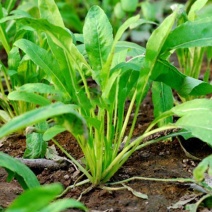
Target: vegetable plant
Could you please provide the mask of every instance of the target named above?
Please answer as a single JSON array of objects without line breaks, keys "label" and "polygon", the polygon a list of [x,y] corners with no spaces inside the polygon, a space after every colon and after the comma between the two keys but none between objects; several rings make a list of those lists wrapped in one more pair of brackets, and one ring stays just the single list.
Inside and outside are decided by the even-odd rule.
[{"label": "vegetable plant", "polygon": [[[186,48],[181,48],[176,51],[181,71],[188,76],[190,76],[197,79],[200,78],[207,82],[210,80],[211,67],[210,67],[212,56],[212,51],[211,44],[207,45],[209,46],[204,46],[198,45],[194,47]],[[201,21],[202,17],[201,13],[205,13],[204,16],[207,17],[211,17],[212,8],[211,6],[211,2],[206,0],[207,1],[203,1],[197,0],[199,1],[196,1],[192,4],[187,4],[184,9],[184,15],[179,19],[178,24],[179,26],[187,21],[194,22],[192,21],[199,20],[199,24],[201,24]],[[202,63],[203,65],[204,57],[206,60],[206,67],[204,71],[201,76]],[[208,9],[206,12],[205,10],[208,5]],[[180,98],[184,101],[187,99]],[[189,97],[187,100],[192,98],[193,97]]]},{"label": "vegetable plant", "polygon": [[[47,99],[42,97],[35,94],[34,97],[31,94],[30,98],[35,100],[29,103],[27,100],[29,98],[24,90],[22,90],[17,93],[16,89],[24,84],[41,82],[43,77],[42,71],[33,64],[30,60],[25,57],[21,57],[20,53],[16,47],[13,48],[11,45],[17,39],[21,38],[26,37],[30,40],[35,40],[35,35],[29,30],[22,30],[22,26],[18,25],[14,20],[11,19],[6,22],[1,22],[0,25],[1,30],[0,34],[0,38],[1,44],[5,51],[7,56],[7,61],[4,60],[0,61],[0,75],[1,79],[0,84],[0,101],[1,105],[0,114],[0,125],[7,122],[12,118],[25,112],[35,108],[38,104],[44,105],[48,103]],[[0,15],[1,21],[8,18],[10,13],[17,12],[29,15],[33,13],[33,17],[37,17],[36,8],[37,8],[35,0],[30,3],[25,1],[21,1],[20,4],[16,10],[11,12],[15,5],[15,1],[10,0],[0,4]],[[47,95],[43,88],[43,91],[39,91],[44,95]],[[38,94],[40,92],[37,90]]]},{"label": "vegetable plant", "polygon": [[4,168],[8,172],[8,176],[7,180],[10,181],[14,178],[16,178],[25,191],[13,201],[9,207],[5,210],[6,212],[17,211],[32,211],[37,212],[38,210],[43,212],[50,211],[58,212],[70,208],[77,208],[86,211],[86,207],[81,203],[73,199],[69,199],[57,200],[51,203],[63,190],[62,186],[58,183],[47,185],[41,186],[38,181],[34,173],[26,166],[17,160],[8,155],[4,153],[0,152],[0,166]]},{"label": "vegetable plant", "polygon": [[[181,73],[167,60],[172,51],[180,46],[189,47],[198,45],[207,46],[212,40],[211,30],[204,34],[204,26],[212,24],[211,19],[201,20],[201,27],[198,21],[186,23],[173,29],[175,22],[181,14],[178,8],[169,16],[163,22],[152,34],[148,41],[145,49],[134,43],[119,41],[125,30],[141,23],[139,15],[129,18],[118,30],[115,36],[113,36],[113,29],[104,11],[98,6],[91,7],[86,17],[83,29],[83,36],[76,36],[65,28],[61,16],[56,7],[54,1],[46,0],[38,1],[40,18],[38,19],[17,14],[10,17],[34,31],[45,38],[47,46],[43,46],[24,38],[18,40],[12,45],[17,48],[45,73],[45,78],[59,94],[59,101],[43,106],[14,118],[0,128],[0,138],[24,127],[53,118],[56,124],[44,133],[43,139],[47,141],[51,139],[78,167],[87,178],[81,184],[91,182],[93,187],[108,182],[111,178],[135,151],[169,137],[179,135],[199,138],[205,142],[211,144],[211,129],[207,127],[205,122],[209,127],[212,123],[212,101],[208,99],[196,99],[170,109],[156,118],[143,134],[133,140],[133,134],[140,107],[153,81],[158,81],[164,83],[177,91],[181,96],[198,95],[204,95],[212,92],[212,86],[208,83],[192,78]],[[85,157],[85,164],[81,164],[75,159],[54,139],[55,135],[65,130],[69,131],[76,139]],[[167,123],[161,127],[153,128],[157,123],[174,115],[180,118],[176,123]],[[192,36],[186,37],[181,36],[185,31],[179,32],[179,27],[185,27],[189,30],[200,31]],[[28,95],[34,95],[37,90],[28,90]],[[91,77],[94,87],[89,86],[88,81]],[[51,10],[47,9],[43,4],[48,5]],[[41,83],[38,87],[46,85]],[[131,60],[125,60],[129,56]],[[22,85],[18,89],[24,89]],[[27,85],[33,86],[33,83]],[[209,37],[208,41],[204,40]]]}]

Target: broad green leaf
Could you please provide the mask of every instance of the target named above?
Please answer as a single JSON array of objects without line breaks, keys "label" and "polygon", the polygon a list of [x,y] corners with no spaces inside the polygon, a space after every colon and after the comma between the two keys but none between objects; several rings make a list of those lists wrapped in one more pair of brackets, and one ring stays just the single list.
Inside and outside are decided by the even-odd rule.
[{"label": "broad green leaf", "polygon": [[[81,120],[81,128],[84,128],[84,120],[80,117],[76,111],[76,106],[74,105],[65,105],[59,102],[54,104],[53,104],[36,109],[25,113],[12,119],[11,121],[4,125],[0,128],[0,138],[5,136],[11,133],[24,128],[39,122],[44,121],[49,118],[55,117],[64,114],[68,114],[68,113],[72,114],[74,119],[76,120]],[[81,131],[81,129],[79,129],[79,124],[78,124],[75,130],[77,132]]]},{"label": "broad green leaf", "polygon": [[150,77],[152,80],[162,82],[168,85],[172,88],[174,89],[182,96],[194,95],[194,96],[210,94],[212,93],[212,85],[210,85],[210,84],[197,79],[192,78],[185,75],[184,75],[180,72],[172,65],[166,61],[164,60],[159,60],[161,59],[157,60],[157,61]]},{"label": "broad green leaf", "polygon": [[53,58],[51,54],[44,49],[41,48],[35,44],[29,41],[24,39],[21,39],[17,41],[13,44],[25,52],[35,64],[39,66],[45,71],[48,76],[50,76],[56,87],[61,91],[68,95],[65,86],[64,88],[65,80],[60,73],[59,65],[58,65],[57,61]]},{"label": "broad green leaf", "polygon": [[171,111],[175,114],[179,116],[184,116],[191,113],[198,113],[198,111],[204,111],[206,113],[212,113],[212,100],[210,99],[193,99],[195,100],[188,101],[182,104],[180,104],[172,108]]},{"label": "broad green leaf", "polygon": [[47,145],[46,141],[43,140],[43,134],[41,133],[33,132],[33,133],[26,135],[26,149],[24,153],[24,158],[36,159],[37,158],[43,158],[45,155],[47,147]]},{"label": "broad green leaf", "polygon": [[212,44],[212,17],[208,17],[208,18],[198,20],[191,22],[189,21],[181,25],[176,28],[171,32],[166,40],[162,49],[161,52],[162,53],[175,49],[182,48],[198,47],[211,46]]},{"label": "broad green leaf", "polygon": [[87,209],[83,204],[78,201],[77,200],[64,198],[65,199],[61,199],[54,202],[50,204],[43,209],[38,212],[58,212],[63,211],[69,208],[75,208],[85,211],[87,211]]},{"label": "broad green leaf", "polygon": [[[172,91],[170,87],[161,82],[153,82],[152,87],[152,98],[154,109],[154,117],[156,118],[160,116],[163,112],[170,110],[173,106],[173,98]],[[169,123],[172,123],[172,117],[168,117],[168,118],[162,120],[158,123],[160,128],[162,126],[163,126]]]},{"label": "broad green leaf", "polygon": [[32,103],[36,105],[40,105],[43,106],[47,105],[51,103],[51,101],[50,101],[46,98],[38,94],[25,92],[26,91],[14,91],[10,93],[9,92],[8,98],[9,100],[18,101],[22,101]]},{"label": "broad green leaf", "polygon": [[27,92],[32,93],[36,92],[42,94],[55,94],[59,92],[60,91],[56,91],[54,87],[52,85],[48,85],[43,83],[27,83],[17,88],[18,91],[23,91]]},{"label": "broad green leaf", "polygon": [[178,120],[175,124],[177,126],[181,128],[183,128],[189,131],[190,131],[193,136],[194,137],[198,138],[203,141],[207,143],[211,146],[212,146],[212,111],[205,110],[200,110],[195,113],[194,112],[190,113],[189,112]]},{"label": "broad green leaf", "polygon": [[[125,41],[118,41],[116,45],[114,54],[113,61],[111,68],[113,68],[120,63],[125,62],[130,60],[134,57],[136,57],[136,58],[145,53],[145,48],[142,47],[134,43],[129,42]],[[141,66],[139,61],[138,65]]]},{"label": "broad green leaf", "polygon": [[188,15],[188,19],[191,21],[195,20],[196,14],[196,13],[204,7],[208,1],[209,0],[196,0],[192,5],[189,11]]},{"label": "broad green leaf", "polygon": [[63,28],[65,28],[62,17],[61,16],[60,12],[54,0],[38,0],[38,5],[40,13],[40,17],[43,19],[44,19],[48,20],[51,24],[59,26]]},{"label": "broad green leaf", "polygon": [[126,62],[127,55],[128,49],[122,48],[116,48],[116,50],[115,50],[112,63],[111,68],[113,68],[117,65],[123,62]]},{"label": "broad green leaf", "polygon": [[101,70],[105,63],[106,63],[107,59],[112,47],[113,39],[112,27],[106,15],[102,9],[98,6],[94,6],[92,7],[91,7],[86,17],[85,22],[83,29],[84,40],[86,51],[87,52],[90,63],[94,71],[96,71]]},{"label": "broad green leaf", "polygon": [[48,141],[55,137],[56,135],[65,131],[66,129],[66,128],[60,125],[54,125],[54,126],[46,130],[43,135],[43,139],[44,141]]},{"label": "broad green leaf", "polygon": [[205,177],[205,173],[208,172],[209,176],[212,176],[212,155],[209,156],[203,159],[193,171],[193,175],[195,180],[199,182],[201,182]]},{"label": "broad green leaf", "polygon": [[47,185],[46,185],[31,189],[24,192],[14,200],[14,202],[10,205],[6,211],[7,212],[35,212],[39,211],[45,207],[57,197],[63,190],[62,186],[58,183],[53,184]]},{"label": "broad green leaf", "polygon": [[10,181],[13,177],[15,177],[24,189],[32,188],[37,187],[40,185],[34,173],[26,166],[17,160],[6,154],[2,152],[0,152],[0,166],[4,168],[5,168],[9,175],[8,177],[10,177]]},{"label": "broad green leaf", "polygon": [[62,48],[65,49],[69,50],[70,53],[72,49],[73,48],[72,43],[74,37],[71,32],[65,29],[54,25],[50,23],[46,20],[41,19],[23,18],[21,17],[17,19],[21,22],[20,23],[26,26],[28,26],[38,31],[39,32],[45,32],[48,36],[52,37],[51,38],[55,43],[56,44]]}]

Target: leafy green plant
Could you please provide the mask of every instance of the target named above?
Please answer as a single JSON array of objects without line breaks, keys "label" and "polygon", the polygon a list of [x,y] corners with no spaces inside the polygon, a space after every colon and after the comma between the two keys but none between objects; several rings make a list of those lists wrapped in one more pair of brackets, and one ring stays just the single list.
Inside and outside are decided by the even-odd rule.
[{"label": "leafy green plant", "polygon": [[40,185],[36,177],[32,171],[26,166],[20,162],[8,155],[2,152],[0,152],[0,166],[4,168],[7,172],[8,173],[8,177],[7,180],[10,181],[14,178],[16,178],[20,184],[24,189],[28,189],[32,188],[37,187]]},{"label": "leafy green plant", "polygon": [[38,212],[36,211],[47,212],[51,211],[54,212],[58,212],[63,211],[70,208],[75,208],[79,209],[83,211],[87,211],[86,207],[83,204],[76,200],[66,198],[58,200],[55,200],[57,197],[63,190],[62,186],[58,183],[47,185],[37,187],[23,192],[20,196],[17,197],[5,211],[5,212],[22,211],[27,211]]},{"label": "leafy green plant", "polygon": [[197,183],[203,188],[204,194],[196,203],[192,204],[188,204],[186,205],[186,209],[192,212],[196,212],[201,204],[206,207],[208,208],[212,208],[212,185],[211,181],[212,177],[212,155],[209,155],[209,156],[202,160],[194,170],[193,173],[194,178]]},{"label": "leafy green plant", "polygon": [[[210,44],[207,46],[203,46],[199,45],[195,47],[187,48],[180,48],[176,51],[180,67],[180,69],[185,75],[190,76],[197,79],[201,77],[204,81],[208,82],[210,78],[211,67],[210,67],[212,56],[212,49]],[[204,13],[204,9],[208,1],[208,5],[211,5],[210,1],[204,0],[206,1],[197,0],[199,1],[196,1],[191,4],[191,0],[190,3],[185,8],[184,16],[179,19],[178,24],[179,26],[187,21],[192,22],[195,20],[199,20],[200,23],[201,21],[201,15],[200,10]],[[200,76],[202,68],[202,65],[204,61],[204,57],[206,60],[206,67],[204,71],[203,76]],[[207,14],[211,14],[212,10],[212,7],[209,7],[209,12],[208,10]],[[205,26],[205,30],[207,28],[206,24]],[[182,98],[183,101],[187,100],[185,98],[185,100]],[[205,16],[207,17],[211,17],[211,15],[209,16]],[[191,98],[190,96],[188,99]]]},{"label": "leafy green plant", "polygon": [[[211,31],[203,33],[204,25],[209,24],[207,19],[201,20],[201,26],[196,22],[184,24],[188,30],[202,31],[189,37],[181,37],[178,27],[172,30],[174,24],[179,14],[178,9],[165,19],[161,25],[153,32],[146,46],[146,50],[138,45],[127,42],[120,42],[119,40],[126,29],[132,25],[140,23],[139,16],[131,17],[121,26],[113,38],[111,23],[101,8],[97,6],[91,7],[87,15],[83,29],[83,36],[84,46],[76,46],[75,41],[76,37],[65,29],[60,12],[55,12],[56,8],[53,1],[38,1],[41,18],[37,19],[15,15],[9,17],[43,35],[47,42],[49,48],[44,48],[36,43],[26,39],[19,39],[13,44],[46,74],[46,79],[53,84],[55,90],[60,92],[60,102],[46,105],[14,118],[0,129],[0,138],[24,127],[52,118],[56,121],[56,125],[44,133],[43,140],[51,140],[57,133],[67,130],[73,134],[84,154],[86,164],[82,165],[75,159],[53,138],[53,142],[74,162],[88,179],[76,185],[90,182],[94,186],[108,182],[111,178],[135,151],[152,144],[159,142],[165,138],[177,135],[183,135],[187,137],[197,137],[206,142],[211,143],[211,129],[204,124],[211,125],[212,116],[211,105],[211,100],[204,99],[188,102],[168,110],[153,121],[143,135],[132,141],[133,133],[141,104],[150,88],[152,81],[162,82],[173,88],[182,96],[212,93],[212,85],[184,75],[166,60],[172,50],[176,49],[179,45],[188,47],[199,44],[206,46],[211,39]],[[180,118],[175,124],[170,124],[154,129],[155,124],[174,115]],[[94,82],[94,88],[89,87],[87,78],[92,78]],[[50,7],[52,11],[42,6],[43,2]],[[133,113],[132,124],[128,126],[132,115]],[[203,42],[208,35],[210,40]],[[130,60],[126,62],[127,56],[131,56]],[[35,90],[27,93],[34,94]]]},{"label": "leafy green plant", "polygon": [[[170,53],[176,52],[179,60],[180,68],[181,72],[188,77],[196,78],[196,79],[200,78],[200,72],[203,62],[203,56],[206,55],[206,59],[207,67],[203,79],[205,82],[209,82],[210,74],[211,52],[211,32],[206,30],[212,26],[209,26],[211,21],[211,15],[207,15],[203,17],[196,18],[196,14],[208,1],[197,1],[193,4],[189,4],[191,7],[189,12],[185,11],[184,7],[180,6],[181,13],[178,17],[177,22],[177,26],[170,34],[163,48],[168,44]],[[174,87],[169,84],[168,83],[169,87],[163,83],[159,82],[153,82],[152,92],[153,96],[154,111],[155,117],[159,116],[163,112],[170,109],[178,101],[173,101],[174,98],[170,87]],[[206,84],[202,84],[198,85],[196,84],[199,90],[209,90],[205,93],[200,93],[195,89],[197,92],[191,92],[192,95],[182,96],[178,91],[178,95],[182,101],[193,99],[199,97],[205,97],[206,94],[211,94],[211,90]],[[170,118],[158,124],[160,126],[172,120]],[[181,42],[179,38],[183,38],[186,42]],[[163,57],[168,58],[164,51],[162,58]],[[205,33],[205,39],[201,36]],[[188,38],[191,34],[193,37]],[[161,98],[156,98],[160,95]],[[189,78],[185,78],[186,80]],[[184,83],[183,81],[180,82]]]},{"label": "leafy green plant", "polygon": [[30,211],[35,212],[40,211],[45,212],[52,211],[56,212],[63,211],[69,208],[77,208],[82,210],[87,211],[86,207],[81,203],[73,199],[67,199],[57,200],[52,203],[50,203],[60,195],[63,190],[62,186],[58,183],[47,185],[41,186],[33,172],[26,166],[17,160],[8,155],[4,153],[0,152],[0,166],[4,168],[8,172],[8,176],[7,180],[10,181],[14,178],[16,178],[20,184],[25,190],[21,195],[17,197],[5,211],[7,212],[18,211]]},{"label": "leafy green plant", "polygon": [[[40,96],[36,95],[30,97],[35,100],[28,103],[27,99],[28,99],[27,93],[23,90],[21,92],[21,98],[20,93],[15,90],[20,86],[27,83],[32,83],[40,82],[43,77],[43,73],[30,61],[25,57],[21,58],[21,56],[17,48],[13,48],[11,45],[15,40],[21,38],[26,37],[30,40],[35,40],[35,36],[33,34],[29,29],[25,30],[22,30],[22,26],[18,25],[15,21],[10,19],[6,22],[0,22],[0,39],[2,46],[6,53],[7,61],[4,60],[0,62],[0,98],[1,107],[0,114],[0,124],[5,123],[14,117],[27,111],[35,108],[40,103],[45,105],[48,101]],[[36,2],[34,1],[29,2],[25,1],[20,1],[20,4],[15,11],[11,12],[15,5],[16,1],[9,0],[0,4],[0,13],[1,21],[8,18],[10,13],[16,12],[23,15],[24,14],[30,17],[32,12],[33,17],[37,17],[36,8],[37,10]],[[11,92],[14,91],[14,93]]]}]

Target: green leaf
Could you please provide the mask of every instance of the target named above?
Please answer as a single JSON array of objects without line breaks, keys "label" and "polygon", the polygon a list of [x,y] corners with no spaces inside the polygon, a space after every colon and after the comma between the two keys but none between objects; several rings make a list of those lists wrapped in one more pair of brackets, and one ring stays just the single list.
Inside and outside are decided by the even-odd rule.
[{"label": "green leaf", "polygon": [[62,191],[63,189],[61,185],[57,183],[54,184],[46,185],[31,189],[24,192],[19,196],[15,200],[8,208],[6,211],[7,212],[36,212],[42,209],[58,196]]},{"label": "green leaf", "polygon": [[179,116],[184,116],[188,114],[197,113],[199,112],[197,111],[205,111],[205,113],[211,113],[212,111],[212,100],[210,99],[193,99],[195,100],[188,101],[182,104],[180,104],[172,108],[171,111],[175,114]]},{"label": "green leaf", "polygon": [[101,74],[100,78],[101,77],[103,88],[106,86],[110,73],[110,71],[113,60],[115,48],[118,41],[121,37],[127,28],[131,25],[138,21],[139,17],[139,15],[132,17],[128,19],[128,20],[124,22],[118,30],[115,36],[112,46],[111,51],[110,51],[108,59],[105,65],[102,70]]},{"label": "green leaf", "polygon": [[190,131],[193,136],[194,137],[198,138],[203,141],[207,143],[211,146],[212,146],[212,113],[211,109],[210,112],[206,110],[199,110],[201,111],[196,111],[196,113],[192,112],[187,114],[182,117],[176,122],[176,126],[183,128],[189,131]]},{"label": "green leaf", "polygon": [[75,208],[85,211],[87,211],[87,209],[83,204],[76,200],[72,199],[68,199],[64,198],[65,199],[61,199],[54,202],[50,204],[39,212],[57,212],[64,211],[66,209],[71,208]]},{"label": "green leaf", "polygon": [[73,34],[69,31],[61,27],[56,26],[50,23],[46,20],[41,19],[23,18],[18,18],[21,20],[19,20],[21,24],[31,27],[39,32],[45,32],[48,36],[52,37],[51,38],[56,44],[65,49],[70,49],[71,51],[72,46],[73,45],[71,45],[74,38]]},{"label": "green leaf", "polygon": [[204,180],[206,171],[208,171],[210,177],[211,175],[212,177],[212,155],[209,156],[203,159],[193,171],[193,173],[194,179],[198,182],[202,182],[200,181]]},{"label": "green leaf", "polygon": [[184,75],[180,72],[172,65],[166,61],[164,60],[159,59],[157,61],[150,77],[152,80],[162,82],[168,85],[172,88],[176,90],[181,96],[185,96],[192,95],[196,96],[210,94],[212,93],[212,85],[206,82],[196,79]]},{"label": "green leaf", "polygon": [[136,23],[139,19],[140,16],[138,15],[131,17],[124,22],[120,27],[117,32],[114,39],[113,46],[115,46],[120,38],[121,38],[123,34],[127,29],[128,28],[132,25]]},{"label": "green leaf", "polygon": [[150,85],[150,78],[155,67],[158,58],[162,47],[166,39],[172,28],[175,21],[177,15],[177,11],[175,11],[175,12],[167,17],[161,24],[152,34],[149,39],[146,46],[146,54],[145,58],[144,65],[140,74],[138,88],[138,92],[139,90],[140,94],[137,99],[139,103],[143,100],[146,95]]},{"label": "green leaf", "polygon": [[43,139],[44,141],[48,141],[55,137],[56,135],[65,131],[66,129],[66,128],[60,125],[54,125],[54,126],[46,130],[43,135]]},{"label": "green leaf", "polygon": [[26,149],[24,153],[24,158],[36,159],[37,158],[43,158],[45,155],[47,147],[47,145],[46,141],[43,140],[43,134],[41,133],[33,132],[33,133],[26,135]]},{"label": "green leaf", "polygon": [[196,13],[204,7],[208,1],[209,0],[196,0],[192,5],[189,11],[188,15],[188,19],[192,21],[195,20],[196,14]]},{"label": "green leaf", "polygon": [[[173,98],[172,91],[170,87],[161,82],[153,82],[152,87],[152,98],[154,109],[154,117],[156,118],[160,116],[163,112],[170,110],[173,106]],[[168,117],[168,118],[161,120],[158,124],[159,127],[163,126],[169,123],[172,123],[172,117]]]},{"label": "green leaf", "polygon": [[89,58],[89,60],[93,69],[93,70],[97,71],[102,69],[102,68],[106,62],[112,46],[113,40],[112,26],[111,25],[106,15],[102,9],[98,6],[92,6],[89,11],[86,17],[85,22],[83,29],[85,48]]},{"label": "green leaf", "polygon": [[40,17],[47,20],[52,24],[65,28],[62,17],[61,16],[60,12],[54,0],[38,0],[38,5],[40,13]]},{"label": "green leaf", "polygon": [[44,49],[41,48],[35,44],[30,41],[24,39],[20,39],[13,44],[18,47],[26,53],[35,64],[39,66],[45,71],[48,76],[50,76],[53,81],[55,85],[60,90],[65,93],[67,93],[66,88],[64,87],[65,81],[65,80],[60,73],[60,71],[59,66],[57,62],[51,55],[51,54]]},{"label": "green leaf", "polygon": [[165,43],[161,52],[162,53],[175,49],[183,48],[198,47],[211,46],[212,44],[212,17],[208,17],[210,18],[201,19],[196,21],[191,22],[189,21],[175,28],[169,35]]},{"label": "green leaf", "polygon": [[65,105],[59,102],[54,104],[53,104],[36,109],[25,113],[12,119],[11,121],[4,125],[0,128],[0,137],[3,137],[11,133],[24,128],[26,127],[45,120],[49,118],[58,116],[64,114],[68,114],[68,113],[72,114],[74,119],[80,119],[81,121],[81,126],[77,125],[78,128],[75,129],[76,133],[82,129],[80,128],[84,128],[84,122],[83,118],[79,116],[75,109],[76,109],[76,105],[70,105],[72,104]]},{"label": "green leaf", "polygon": [[33,172],[26,166],[17,160],[6,154],[2,152],[0,152],[0,166],[6,169],[6,170],[10,175],[12,172],[12,176],[15,177],[24,189],[32,188],[37,187],[40,185],[39,182]]},{"label": "green leaf", "polygon": [[11,100],[18,101],[22,101],[32,103],[36,105],[40,105],[43,106],[47,105],[51,103],[52,102],[48,100],[48,99],[44,97],[39,95],[39,94],[30,93],[22,91],[14,91],[10,93],[9,92],[8,99]]},{"label": "green leaf", "polygon": [[176,19],[177,13],[177,11],[174,12],[166,18],[156,30],[154,30],[147,43],[146,48],[146,64],[150,70],[149,70],[151,74],[151,72],[160,53],[162,48],[164,45]]},{"label": "green leaf", "polygon": [[27,83],[17,88],[18,91],[23,91],[27,92],[32,93],[36,92],[42,94],[55,94],[59,92],[60,91],[56,91],[54,87],[52,85],[48,85],[43,83]]},{"label": "green leaf", "polygon": [[128,54],[126,55],[133,57],[144,54],[146,50],[145,49],[145,48],[135,43],[130,42],[126,41],[118,41],[115,48],[116,51],[119,51],[123,49],[127,49],[128,50]]},{"label": "green leaf", "polygon": [[5,123],[9,121],[10,119],[11,121],[11,118],[8,113],[9,112],[7,112],[4,110],[0,110],[0,120],[4,122]]}]

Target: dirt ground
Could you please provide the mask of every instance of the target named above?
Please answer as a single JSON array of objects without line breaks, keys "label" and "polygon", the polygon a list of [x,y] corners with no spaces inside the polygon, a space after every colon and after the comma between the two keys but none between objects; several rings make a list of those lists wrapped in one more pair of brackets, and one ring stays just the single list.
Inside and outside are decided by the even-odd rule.
[{"label": "dirt ground", "polygon": [[[137,212],[144,211],[145,212],[186,211],[181,208],[175,209],[168,209],[171,205],[177,202],[182,198],[187,198],[196,193],[189,184],[181,183],[154,182],[150,181],[136,180],[126,184],[137,191],[149,195],[147,200],[141,199],[135,196],[129,190],[122,190],[110,192],[97,188],[94,189],[82,196],[81,201],[92,211]],[[172,141],[159,143],[159,144],[147,147],[134,153],[130,158],[111,180],[113,182],[119,181],[131,177],[136,176],[160,178],[174,178],[183,177],[185,178],[192,177],[192,171],[199,161],[194,161],[186,157],[176,138]],[[72,164],[68,164],[67,166],[58,170],[50,170],[46,168],[33,170],[36,174],[41,184],[60,182],[66,187],[73,184],[80,175],[75,169]],[[10,183],[5,182],[7,175],[4,169],[0,169],[0,208],[6,208],[22,190],[18,183],[14,180]],[[22,157],[25,147],[25,136],[16,137],[12,136],[6,140],[0,148],[0,150],[15,157]],[[186,150],[197,157],[202,158],[212,153],[211,149],[205,144],[197,140],[191,140],[187,141],[181,141]],[[77,159],[83,156],[76,142],[68,132],[65,132],[56,138],[68,152]],[[152,110],[151,102],[146,102],[143,106],[136,130],[135,135],[141,134],[144,129],[152,119]],[[89,185],[72,189],[67,193],[65,197],[78,198],[80,195]],[[71,209],[67,211],[79,211]],[[203,211],[210,211],[206,209]]]}]

